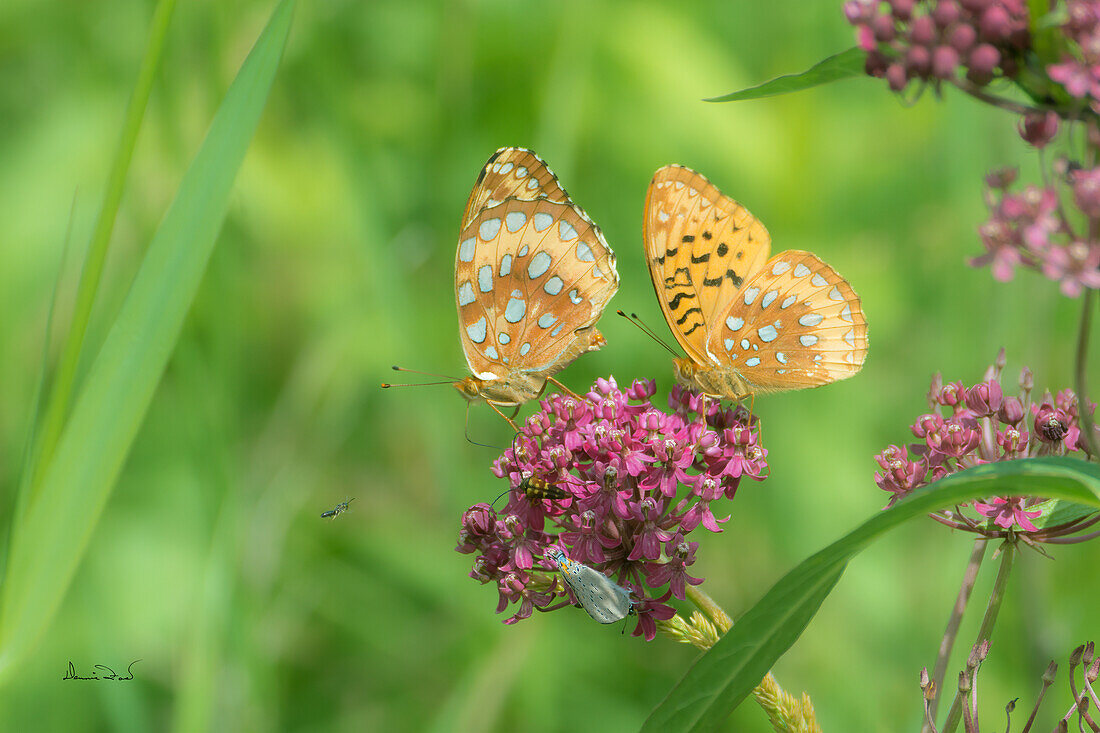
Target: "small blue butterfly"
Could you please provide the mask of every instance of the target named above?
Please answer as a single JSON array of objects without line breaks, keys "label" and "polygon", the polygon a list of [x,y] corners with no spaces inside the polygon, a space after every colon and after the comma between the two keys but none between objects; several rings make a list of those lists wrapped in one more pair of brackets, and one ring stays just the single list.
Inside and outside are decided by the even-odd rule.
[{"label": "small blue butterfly", "polygon": [[563,578],[577,600],[593,619],[602,624],[614,623],[634,613],[634,604],[629,590],[615,583],[605,575],[592,568],[568,558],[561,549],[552,546],[545,554],[560,570]]}]

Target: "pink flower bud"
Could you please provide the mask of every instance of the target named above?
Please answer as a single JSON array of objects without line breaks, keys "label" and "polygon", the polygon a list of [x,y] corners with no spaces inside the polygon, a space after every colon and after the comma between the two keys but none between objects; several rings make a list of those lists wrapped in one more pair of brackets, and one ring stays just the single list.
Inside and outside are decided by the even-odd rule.
[{"label": "pink flower bud", "polygon": [[872,50],[867,53],[865,61],[865,72],[870,76],[879,78],[884,77],[886,72],[888,63],[887,58],[883,54],[876,50]]},{"label": "pink flower bud", "polygon": [[993,46],[987,43],[981,43],[970,52],[968,78],[975,83],[981,85],[987,84],[992,78],[995,69],[1001,58],[1000,52]]},{"label": "pink flower bud", "polygon": [[966,393],[966,405],[979,416],[990,416],[996,413],[1003,403],[1003,394],[1000,382],[993,380],[989,380],[970,388]]},{"label": "pink flower bud", "polygon": [[1024,140],[1036,148],[1041,149],[1051,141],[1058,131],[1059,119],[1058,115],[1053,112],[1032,112],[1025,115],[1019,126],[1019,133]]},{"label": "pink flower bud", "polygon": [[935,39],[936,33],[935,26],[932,18],[926,14],[917,18],[912,22],[909,35],[911,42],[914,44],[925,46],[931,45]]},{"label": "pink flower bud", "polygon": [[886,78],[891,89],[896,92],[902,91],[905,87],[908,81],[905,69],[900,64],[894,63],[889,65],[886,71]]},{"label": "pink flower bud", "polygon": [[906,68],[911,76],[926,76],[931,66],[931,55],[928,49],[924,46],[916,45],[909,48],[906,54]]},{"label": "pink flower bud", "polygon": [[857,33],[857,44],[860,49],[869,52],[875,49],[877,45],[874,34],[871,28],[866,25],[858,26]]},{"label": "pink flower bud", "polygon": [[935,77],[942,79],[947,79],[953,76],[959,63],[959,56],[957,51],[950,46],[942,45],[935,48],[932,55],[932,72]]},{"label": "pink flower bud", "polygon": [[949,26],[960,18],[960,10],[958,4],[952,0],[940,0],[933,11],[932,16],[937,26],[943,29]]},{"label": "pink flower bud", "polygon": [[1074,200],[1079,209],[1087,216],[1094,219],[1100,218],[1100,167],[1089,170],[1075,170],[1069,175],[1073,186]]},{"label": "pink flower bud", "polygon": [[991,188],[999,190],[1007,189],[1016,179],[1018,175],[1018,169],[1014,168],[1003,168],[992,172],[986,176],[985,181],[987,185]]},{"label": "pink flower bud", "polygon": [[900,20],[908,20],[911,16],[914,5],[914,0],[888,0],[894,17]]},{"label": "pink flower bud", "polygon": [[948,39],[949,44],[961,54],[969,51],[975,43],[977,35],[973,27],[968,25],[957,25],[950,33]]},{"label": "pink flower bud", "polygon": [[983,38],[994,42],[1001,41],[1008,38],[1012,31],[1011,19],[1006,9],[998,5],[992,5],[982,13],[979,27]]},{"label": "pink flower bud", "polygon": [[1018,426],[1024,417],[1024,409],[1018,397],[1009,397],[1004,400],[998,412],[998,419],[1002,422],[1012,426]]},{"label": "pink flower bud", "polygon": [[895,22],[890,15],[879,15],[873,19],[870,26],[873,32],[874,38],[880,42],[888,42],[893,40],[896,36]]}]

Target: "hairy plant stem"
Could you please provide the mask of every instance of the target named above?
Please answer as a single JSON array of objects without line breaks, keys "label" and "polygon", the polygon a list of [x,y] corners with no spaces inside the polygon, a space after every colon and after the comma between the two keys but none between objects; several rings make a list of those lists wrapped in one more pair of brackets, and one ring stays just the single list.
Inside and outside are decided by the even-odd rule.
[{"label": "hairy plant stem", "polygon": [[[974,643],[975,646],[989,639],[996,621],[1015,559],[1017,548],[1014,540],[1007,540],[1000,548],[1001,558],[998,574],[995,580],[980,629]],[[961,717],[963,701],[963,694],[957,691],[946,720],[940,733],[954,733]]]},{"label": "hairy plant stem", "polygon": [[988,545],[988,539],[979,537],[975,541],[954,606],[942,639],[933,674],[933,696],[929,706],[929,715],[922,727],[922,733],[929,733],[933,730],[930,721],[935,718],[943,687],[947,664],[965,611],[967,606]]},{"label": "hairy plant stem", "polygon": [[1075,385],[1078,401],[1078,412],[1081,430],[1083,431],[1092,461],[1100,461],[1100,450],[1095,433],[1093,419],[1088,410],[1088,405],[1086,375],[1088,354],[1088,343],[1094,293],[1092,289],[1086,287],[1083,297],[1083,305],[1078,338],[1075,371]]},{"label": "hairy plant stem", "polygon": [[[797,699],[782,688],[772,673],[768,672],[759,685],[754,688],[753,693],[754,698],[768,716],[772,728],[778,733],[821,733],[812,703],[808,695],[803,692],[801,700]],[[723,635],[734,625],[731,618],[707,593],[697,586],[687,585],[686,597],[702,612],[710,618]]]}]

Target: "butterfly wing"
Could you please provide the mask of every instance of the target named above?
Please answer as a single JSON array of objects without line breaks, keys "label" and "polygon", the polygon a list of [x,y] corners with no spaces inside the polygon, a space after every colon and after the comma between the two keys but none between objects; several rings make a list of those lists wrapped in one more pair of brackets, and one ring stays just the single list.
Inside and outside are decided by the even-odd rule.
[{"label": "butterfly wing", "polygon": [[630,591],[615,583],[605,575],[594,569],[566,557],[559,552],[551,557],[561,570],[563,579],[569,587],[577,601],[593,619],[602,624],[614,623],[627,617],[633,611],[633,602],[630,596]]},{"label": "butterfly wing", "polygon": [[706,354],[707,334],[717,315],[733,298],[745,280],[755,274],[767,259],[770,248],[770,237],[765,227],[737,202],[724,195],[702,175],[680,165],[669,165],[657,171],[648,189],[644,218],[644,247],[654,287],[664,315],[676,339],[697,364],[714,363]]},{"label": "butterfly wing", "polygon": [[817,386],[852,376],[862,368],[868,349],[867,328],[858,295],[836,271],[812,253],[791,250],[779,253],[765,264],[759,273],[743,285],[740,292],[719,315],[709,333],[706,348],[712,359],[735,370],[753,391],[780,391]]},{"label": "butterfly wing", "polygon": [[569,196],[561,186],[556,176],[539,156],[531,150],[515,147],[506,147],[498,150],[490,157],[481,171],[469,197],[463,217],[463,230],[483,207],[496,205],[508,198],[534,200],[541,197],[558,203],[571,203]]},{"label": "butterfly wing", "polygon": [[529,200],[512,199],[481,209],[461,235],[456,259],[455,282],[461,341],[470,370],[481,380],[494,380],[516,371],[550,376],[562,368],[591,345],[590,330],[619,286],[614,254],[597,227],[578,206],[543,199]]}]

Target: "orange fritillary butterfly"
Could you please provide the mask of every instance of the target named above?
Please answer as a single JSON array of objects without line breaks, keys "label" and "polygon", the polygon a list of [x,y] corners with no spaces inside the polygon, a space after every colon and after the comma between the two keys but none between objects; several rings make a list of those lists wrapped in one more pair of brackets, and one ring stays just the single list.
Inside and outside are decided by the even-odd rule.
[{"label": "orange fritillary butterfly", "polygon": [[606,342],[594,325],[620,284],[613,253],[595,223],[571,200],[544,161],[532,151],[520,148],[502,148],[489,158],[479,176],[466,207],[456,256],[455,287],[461,342],[472,375],[454,384],[468,400],[484,399],[492,406],[517,406],[538,396],[555,374],[584,352],[596,350]]},{"label": "orange fritillary butterfly", "polygon": [[862,368],[868,349],[867,328],[858,296],[841,276],[813,253],[788,249],[769,259],[770,237],[764,225],[700,174],[678,164],[658,169],[648,189],[644,218],[644,246],[653,284],[666,321],[688,357],[674,359],[677,380],[708,395],[738,399],[750,394],[808,388],[850,377]]}]

